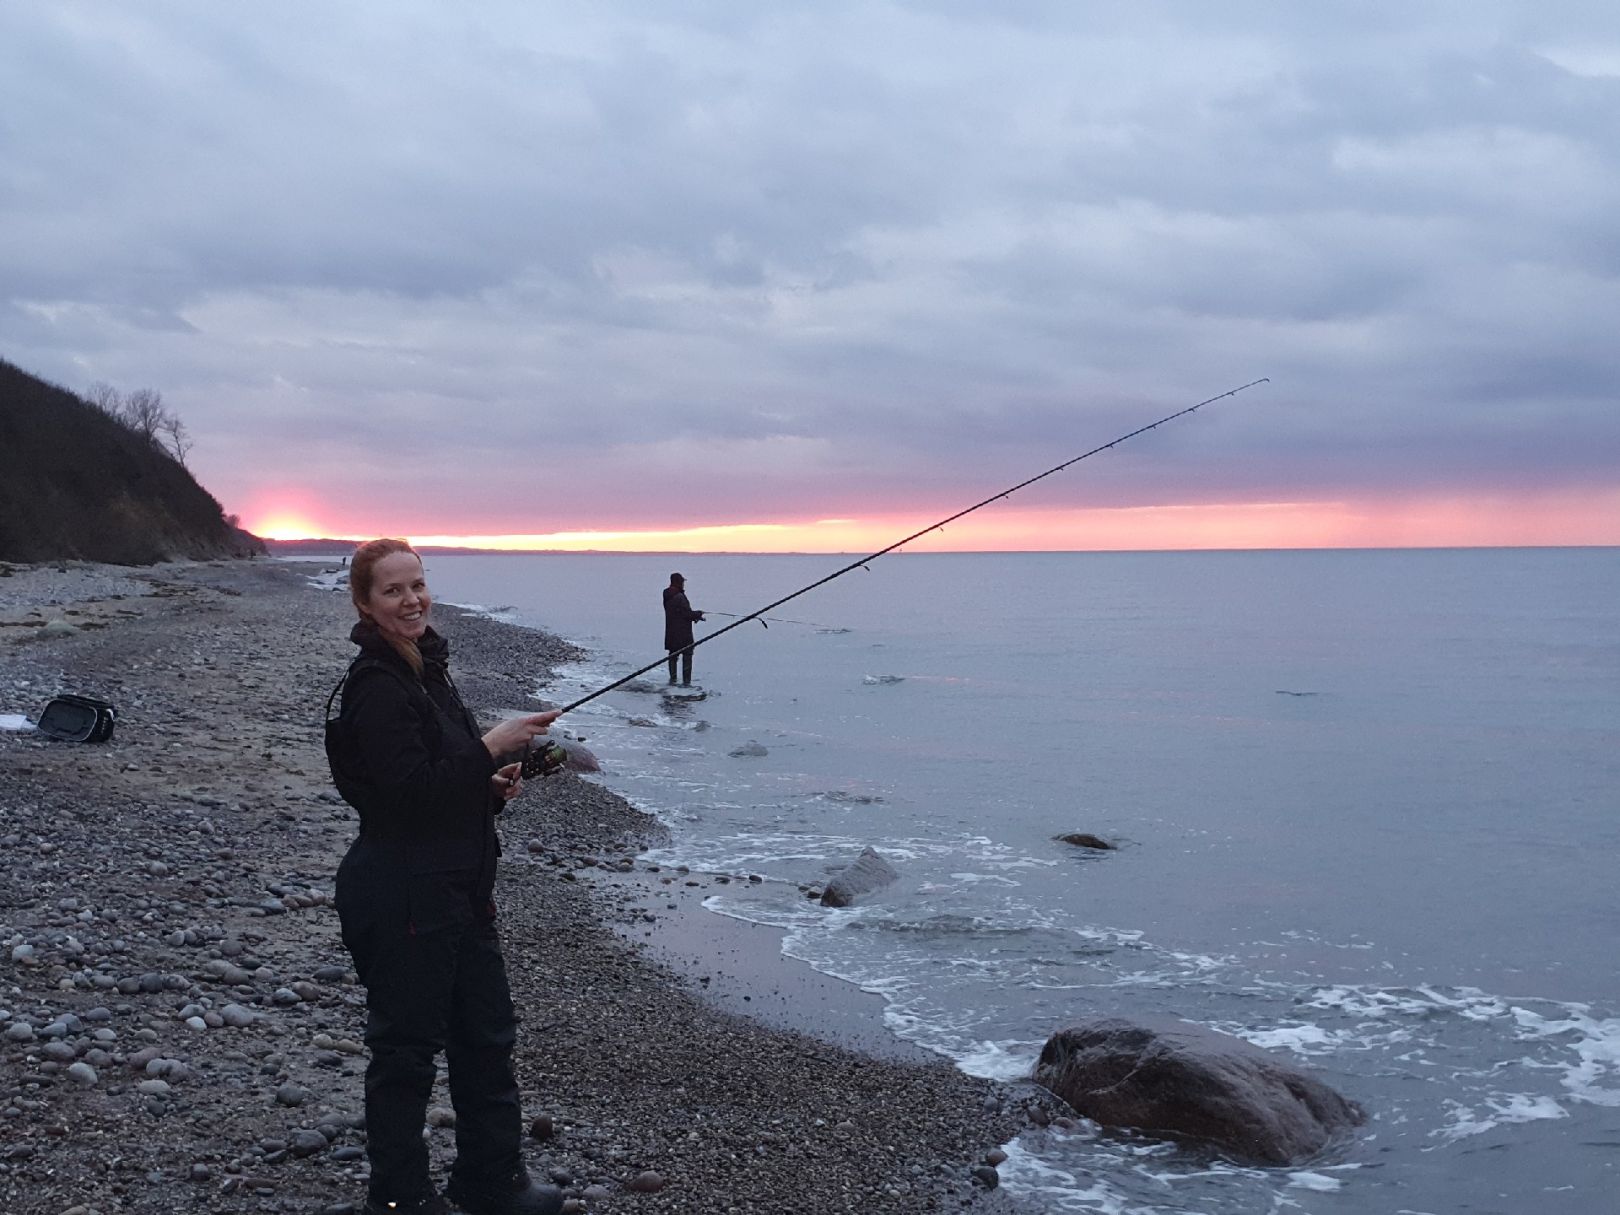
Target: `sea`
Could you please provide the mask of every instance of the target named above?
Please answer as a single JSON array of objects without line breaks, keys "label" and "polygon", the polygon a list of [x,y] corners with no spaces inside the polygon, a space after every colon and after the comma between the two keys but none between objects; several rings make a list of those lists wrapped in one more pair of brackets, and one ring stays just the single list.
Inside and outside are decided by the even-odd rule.
[{"label": "sea", "polygon": [[[1050,1212],[1360,1215],[1599,1215],[1620,1209],[1620,548],[886,555],[734,628],[735,621],[851,563],[829,555],[433,555],[427,576],[437,598],[565,636],[590,649],[545,695],[574,700],[662,657],[661,590],[679,569],[700,622],[694,671],[703,699],[670,697],[661,665],[563,719],[600,756],[605,784],[670,825],[673,841],[654,860],[771,879],[709,898],[712,913],[779,926],[787,955],[881,996],[891,1032],[977,1076],[1024,1079],[1052,1031],[1093,1016],[1179,1016],[1284,1055],[1367,1108],[1364,1132],[1335,1156],[1289,1168],[1255,1168],[1090,1124],[1032,1132],[1009,1145],[1001,1183],[1033,1210]],[[901,874],[900,882],[848,909],[825,909],[802,894],[871,846]],[[1117,846],[1100,852],[1056,840],[1086,831]]]}]

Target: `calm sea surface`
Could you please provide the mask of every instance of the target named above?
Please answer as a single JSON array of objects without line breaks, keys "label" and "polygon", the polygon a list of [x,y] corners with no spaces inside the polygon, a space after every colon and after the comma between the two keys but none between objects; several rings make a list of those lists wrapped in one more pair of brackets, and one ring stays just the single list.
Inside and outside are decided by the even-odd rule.
[{"label": "calm sea surface", "polygon": [[[1372,1112],[1366,1133],[1344,1159],[1299,1169],[1242,1169],[1097,1131],[1041,1134],[1014,1145],[1003,1183],[1050,1212],[1594,1213],[1620,1209],[1620,549],[1250,553],[892,555],[792,602],[767,629],[751,622],[696,653],[700,703],[662,697],[661,671],[566,718],[605,762],[606,783],[675,828],[665,860],[784,879],[712,900],[716,912],[784,926],[788,953],[885,996],[892,1030],[982,1075],[1025,1076],[1049,1031],[1082,1015],[1176,1014],[1292,1055]],[[590,691],[661,655],[660,590],[679,568],[695,607],[745,614],[847,563],[836,556],[568,556],[432,557],[428,575],[437,597],[557,632],[593,649],[551,696]],[[821,880],[870,843],[903,873],[900,885],[856,908],[832,912],[806,902],[792,883]],[[1115,853],[1087,854],[1052,837],[1087,830],[1120,844]]]}]

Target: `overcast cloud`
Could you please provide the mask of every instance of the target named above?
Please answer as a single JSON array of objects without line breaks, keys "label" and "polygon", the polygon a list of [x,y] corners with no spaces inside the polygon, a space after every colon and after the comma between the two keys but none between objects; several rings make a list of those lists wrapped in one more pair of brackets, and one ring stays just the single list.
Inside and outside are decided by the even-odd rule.
[{"label": "overcast cloud", "polygon": [[194,433],[193,468],[229,509],[250,510],[289,486],[418,532],[646,528],[956,507],[1158,416],[1262,375],[1272,383],[1032,490],[1041,504],[1119,505],[1620,489],[1620,7],[1610,3],[966,3],[277,3],[57,3],[0,6],[0,356],[79,392],[94,382],[159,389]]}]

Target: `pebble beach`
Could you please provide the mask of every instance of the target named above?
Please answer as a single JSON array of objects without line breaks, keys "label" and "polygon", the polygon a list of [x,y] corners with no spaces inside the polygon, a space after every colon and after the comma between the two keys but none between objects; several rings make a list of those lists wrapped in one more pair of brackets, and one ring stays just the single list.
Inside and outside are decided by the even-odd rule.
[{"label": "pebble beach", "polygon": [[[362,1107],[364,999],[339,940],[331,878],[356,829],[353,812],[332,791],[320,740],[321,708],[351,654],[347,596],[311,587],[306,564],[239,560],[132,568],[85,565],[0,566],[0,722],[34,717],[61,691],[99,695],[119,708],[116,735],[101,745],[55,742],[27,729],[0,729],[0,1212],[81,1215],[117,1212],[358,1212],[366,1177]],[[574,1211],[682,1213],[1020,1211],[996,1185],[1001,1144],[1062,1114],[1039,1088],[978,1080],[887,1035],[878,1000],[781,957],[775,935],[704,911],[705,893],[759,876],[663,870],[640,857],[662,826],[587,776],[567,772],[533,783],[506,813],[497,897],[511,981],[522,1019],[517,1056],[531,1171],[563,1185]],[[542,706],[551,666],[580,655],[566,640],[436,606],[461,693],[484,722]],[[437,1171],[449,1166],[455,1121],[441,1072],[428,1132]]]}]

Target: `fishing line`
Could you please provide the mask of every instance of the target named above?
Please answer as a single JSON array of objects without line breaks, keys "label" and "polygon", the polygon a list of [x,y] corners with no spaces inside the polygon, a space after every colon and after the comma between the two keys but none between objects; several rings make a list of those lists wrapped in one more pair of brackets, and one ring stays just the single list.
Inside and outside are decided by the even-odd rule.
[{"label": "fishing line", "polygon": [[668,662],[670,658],[683,655],[799,597],[856,569],[866,568],[868,563],[1034,483],[1146,432],[1194,412],[1206,405],[1233,396],[1255,385],[1269,382],[1269,377],[1262,377],[1144,425],[1029,478],[917,531],[886,547],[859,559],[803,587],[696,640],[688,646],[673,651],[611,683],[562,707],[557,713],[565,714]]}]

